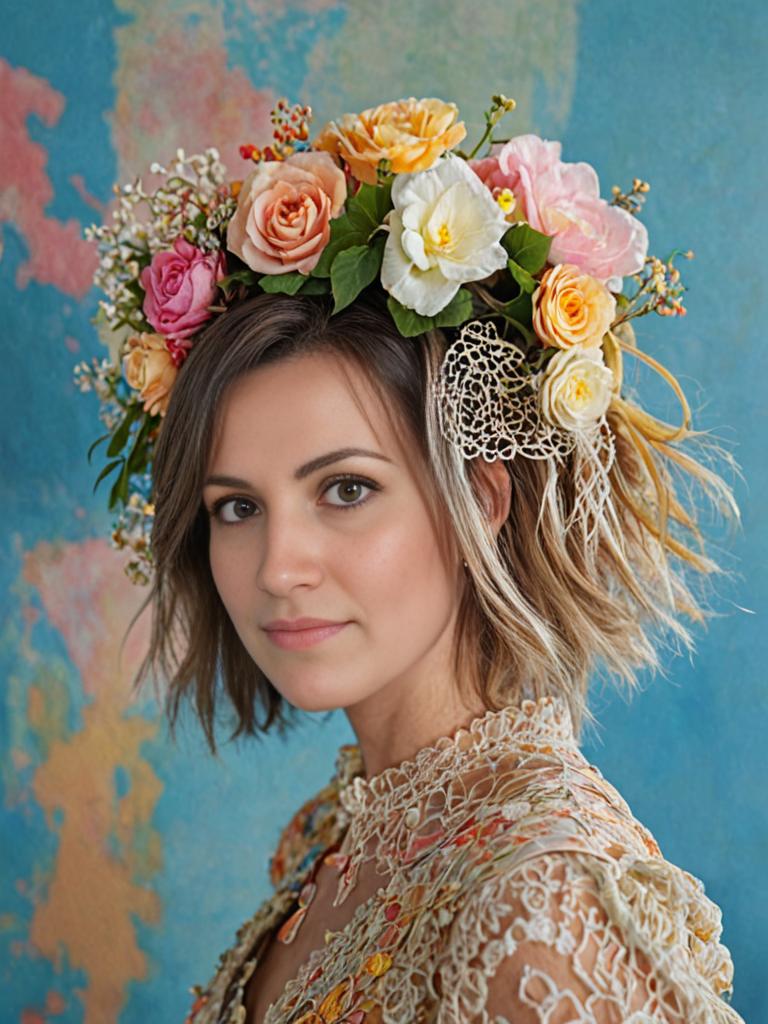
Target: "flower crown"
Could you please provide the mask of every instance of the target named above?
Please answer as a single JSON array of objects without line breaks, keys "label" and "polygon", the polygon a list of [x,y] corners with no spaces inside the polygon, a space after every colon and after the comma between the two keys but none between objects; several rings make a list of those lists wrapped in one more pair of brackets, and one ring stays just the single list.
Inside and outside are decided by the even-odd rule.
[{"label": "flower crown", "polygon": [[[689,432],[688,406],[676,380],[637,347],[630,321],[651,311],[664,316],[685,315],[676,249],[666,261],[648,255],[648,234],[638,216],[650,185],[636,178],[627,194],[614,186],[610,200],[601,198],[597,174],[589,164],[561,161],[561,144],[529,134],[497,139],[496,127],[515,102],[497,94],[485,114],[485,131],[470,153],[457,148],[467,135],[455,104],[436,99],[394,101],[330,122],[311,140],[311,108],[280,101],[271,114],[275,141],[262,149],[247,143],[239,151],[252,168],[242,180],[230,180],[215,148],[191,157],[179,150],[169,167],[150,165],[162,183],[148,192],[140,179],[113,190],[119,199],[110,224],[86,227],[85,237],[97,240],[100,259],[94,281],[106,293],[94,322],[110,329],[110,358],[77,364],[74,377],[81,391],[96,390],[106,431],[87,452],[106,442],[107,461],[95,483],[113,475],[108,508],[118,513],[111,532],[114,546],[132,550],[126,570],[133,582],[146,583],[151,577],[152,454],[175,382],[199,331],[234,303],[258,292],[332,296],[335,315],[370,286],[382,288],[397,331],[409,338],[436,327],[461,329],[446,354],[435,388],[441,428],[466,457],[548,459],[560,466],[573,452],[578,457],[576,499],[570,520],[589,530],[610,496],[614,446],[608,411],[621,421],[646,464],[649,447],[660,451]],[[661,373],[678,396],[684,415],[680,428],[661,423],[621,396],[622,354],[630,353]],[[621,292],[626,278],[632,279],[630,296]]]}]

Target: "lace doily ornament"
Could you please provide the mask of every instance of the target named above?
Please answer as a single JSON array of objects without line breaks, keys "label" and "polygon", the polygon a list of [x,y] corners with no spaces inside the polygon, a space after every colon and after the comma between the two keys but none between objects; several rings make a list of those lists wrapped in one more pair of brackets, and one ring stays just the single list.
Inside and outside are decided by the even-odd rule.
[{"label": "lace doily ornament", "polygon": [[558,473],[564,470],[568,456],[575,455],[569,464],[574,476],[574,503],[566,518],[566,529],[581,523],[587,537],[593,536],[611,493],[609,474],[615,455],[613,435],[604,416],[591,429],[577,432],[559,428],[545,421],[540,412],[538,398],[539,376],[525,366],[525,355],[517,345],[500,338],[494,322],[474,320],[465,325],[446,351],[433,386],[433,394],[439,427],[444,437],[469,460],[481,456],[489,463],[498,458],[510,460],[520,455],[529,459],[548,460]]}]

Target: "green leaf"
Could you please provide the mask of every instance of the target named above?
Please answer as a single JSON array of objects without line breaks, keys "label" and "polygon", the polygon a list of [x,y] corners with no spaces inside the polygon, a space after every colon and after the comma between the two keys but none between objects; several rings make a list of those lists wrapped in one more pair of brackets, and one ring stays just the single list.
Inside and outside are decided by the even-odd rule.
[{"label": "green leaf", "polygon": [[451,301],[435,318],[435,326],[442,327],[458,326],[471,319],[473,313],[472,294],[468,289],[460,288]]},{"label": "green leaf", "polygon": [[127,461],[125,461],[121,472],[113,485],[110,495],[108,505],[109,510],[113,511],[120,500],[124,506],[127,504],[128,496],[129,474]]},{"label": "green leaf", "polygon": [[331,271],[331,284],[335,302],[333,310],[333,316],[347,306],[377,277],[381,267],[385,239],[377,238],[372,245],[360,245],[351,247],[339,253],[333,263]]},{"label": "green leaf", "polygon": [[292,295],[296,294],[307,279],[307,275],[302,274],[298,272],[272,275],[264,275],[259,280],[259,284],[263,291],[269,293],[280,293]]},{"label": "green leaf", "polygon": [[533,276],[543,268],[547,260],[552,242],[552,237],[537,231],[526,223],[521,223],[510,228],[501,240],[511,259],[520,267]]},{"label": "green leaf", "polygon": [[121,458],[110,462],[101,470],[95,482],[92,493],[95,493],[100,482],[114,470],[117,466],[122,464],[124,460]]},{"label": "green leaf", "polygon": [[391,194],[392,182],[381,185],[371,185],[363,183],[357,193],[347,202],[347,213],[351,224],[368,235],[379,225],[392,207]]},{"label": "green leaf", "polygon": [[507,264],[510,273],[523,292],[531,294],[536,290],[538,283],[534,277],[513,259],[509,259]]},{"label": "green leaf", "polygon": [[505,304],[502,308],[502,313],[506,316],[527,325],[529,329],[532,322],[532,299],[530,293],[522,291],[520,295]]},{"label": "green leaf", "polygon": [[127,441],[132,423],[134,422],[142,410],[141,404],[137,402],[130,406],[123,420],[114,432],[106,453],[108,458],[113,458],[121,452]]},{"label": "green leaf", "polygon": [[309,276],[297,294],[304,295],[315,295],[326,294],[330,292],[331,288],[330,282],[328,278],[313,277]]},{"label": "green leaf", "polygon": [[107,434],[102,435],[95,440],[89,448],[87,454],[87,460],[90,465],[92,454],[96,447],[102,442],[107,439],[111,436],[108,432]]},{"label": "green leaf", "polygon": [[387,300],[387,306],[400,333],[405,337],[412,337],[436,327],[456,326],[465,322],[472,317],[472,296],[468,290],[461,288],[456,294],[449,304],[435,316],[431,317],[422,316],[414,311],[405,307],[390,295]]},{"label": "green leaf", "polygon": [[131,450],[127,458],[128,469],[130,473],[138,471],[141,463],[144,459],[145,451],[144,452],[146,438],[156,418],[147,416],[139,431],[136,432]]},{"label": "green leaf", "polygon": [[245,268],[233,272],[221,278],[217,283],[219,288],[225,292],[231,288],[232,284],[241,283],[251,287],[257,280],[256,275],[251,269]]},{"label": "green leaf", "polygon": [[347,215],[343,215],[330,221],[331,236],[316,265],[311,272],[311,277],[330,277],[332,263],[339,252],[355,245],[366,244],[370,231],[363,230],[353,227]]}]

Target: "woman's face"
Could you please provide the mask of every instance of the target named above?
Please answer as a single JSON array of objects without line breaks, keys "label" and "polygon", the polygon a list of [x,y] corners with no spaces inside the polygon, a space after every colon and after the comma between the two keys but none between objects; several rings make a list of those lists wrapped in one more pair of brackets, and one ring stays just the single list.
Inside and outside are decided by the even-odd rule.
[{"label": "woman's face", "polygon": [[[322,352],[264,366],[237,380],[228,393],[203,495],[210,519],[210,559],[215,584],[238,635],[256,663],[288,703],[308,711],[350,707],[387,688],[393,698],[399,689],[415,687],[447,662],[460,592],[460,560],[446,555],[426,504],[424,471],[410,464],[385,414],[359,369]],[[324,630],[269,630],[276,619],[294,621],[308,617],[343,625]],[[358,409],[352,389],[368,413]]]}]

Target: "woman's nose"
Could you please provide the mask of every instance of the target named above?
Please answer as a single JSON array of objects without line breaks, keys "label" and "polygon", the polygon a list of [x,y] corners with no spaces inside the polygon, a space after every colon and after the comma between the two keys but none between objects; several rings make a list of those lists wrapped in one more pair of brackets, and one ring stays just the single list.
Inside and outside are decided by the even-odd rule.
[{"label": "woman's nose", "polygon": [[263,512],[265,518],[261,537],[262,543],[258,559],[256,577],[258,587],[276,596],[285,595],[298,586],[315,587],[322,578],[323,572],[320,554],[320,544],[305,516],[295,509],[291,512],[284,511]]}]

